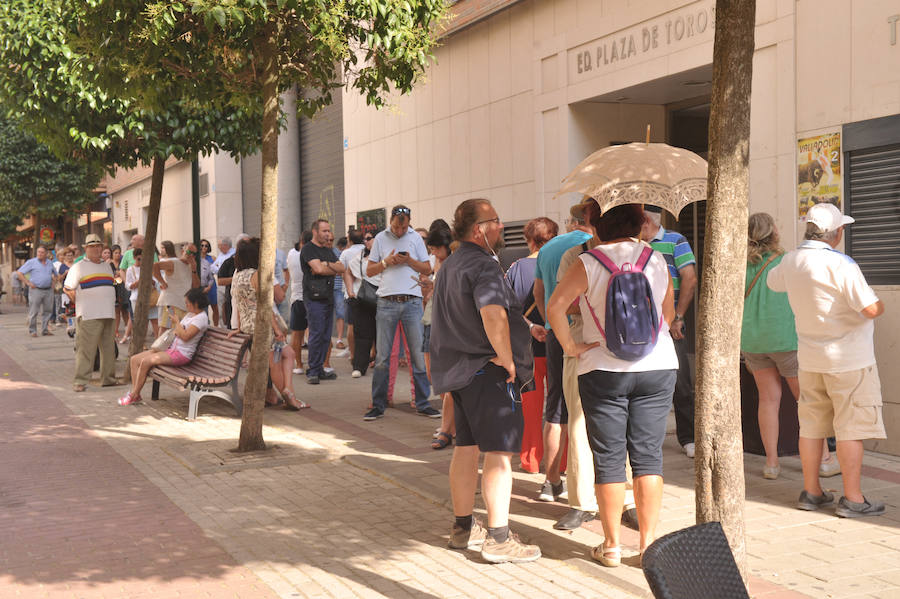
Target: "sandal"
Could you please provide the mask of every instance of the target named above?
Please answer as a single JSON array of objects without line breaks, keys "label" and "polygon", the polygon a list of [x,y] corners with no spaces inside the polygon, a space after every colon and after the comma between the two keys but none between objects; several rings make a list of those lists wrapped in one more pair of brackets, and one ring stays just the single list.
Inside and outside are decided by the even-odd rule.
[{"label": "sandal", "polygon": [[347,349],[347,347],[341,339],[340,341],[338,341],[335,347],[338,349],[342,350]]},{"label": "sandal", "polygon": [[607,567],[617,567],[621,565],[621,546],[609,547],[604,547],[604,543],[595,547],[591,551],[591,558]]},{"label": "sandal", "polygon": [[140,402],[143,399],[138,395],[134,395],[129,391],[117,401],[120,406],[126,406],[135,404]]},{"label": "sandal", "polygon": [[285,410],[296,411],[312,407],[309,404],[302,400],[298,400],[295,396],[293,392],[285,388],[281,393],[285,403]]},{"label": "sandal", "polygon": [[431,448],[435,450],[440,450],[445,448],[452,444],[453,438],[449,433],[445,432],[439,432],[433,440],[431,444]]}]

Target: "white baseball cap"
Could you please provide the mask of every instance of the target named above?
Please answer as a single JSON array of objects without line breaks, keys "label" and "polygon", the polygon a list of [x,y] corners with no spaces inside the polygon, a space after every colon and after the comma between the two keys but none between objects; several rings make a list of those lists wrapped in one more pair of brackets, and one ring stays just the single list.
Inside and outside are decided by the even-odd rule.
[{"label": "white baseball cap", "polygon": [[804,222],[815,224],[824,233],[834,231],[842,226],[855,222],[854,218],[843,214],[839,208],[833,204],[826,202],[822,202],[814,205],[809,208]]}]

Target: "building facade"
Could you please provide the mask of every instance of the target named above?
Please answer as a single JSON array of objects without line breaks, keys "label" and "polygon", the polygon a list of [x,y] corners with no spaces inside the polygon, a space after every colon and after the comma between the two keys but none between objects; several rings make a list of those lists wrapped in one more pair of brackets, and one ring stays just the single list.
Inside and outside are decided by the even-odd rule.
[{"label": "building facade", "polygon": [[[436,51],[436,62],[410,96],[398,97],[391,109],[376,111],[351,90],[343,96],[345,222],[354,223],[358,213],[402,203],[411,206],[414,226],[427,226],[434,217],[449,220],[457,203],[469,197],[488,197],[511,230],[534,216],[545,215],[564,223],[575,197],[554,198],[562,178],[588,154],[610,144],[643,140],[649,124],[651,139],[706,153],[715,17],[715,0],[548,0],[492,1],[464,0],[454,5],[461,15]],[[766,211],[776,218],[785,248],[794,247],[803,236],[798,221],[812,201],[835,201],[858,220],[847,237],[846,251],[857,260],[885,303],[888,312],[876,322],[876,347],[882,375],[888,440],[872,444],[877,450],[900,454],[900,393],[900,373],[886,367],[892,358],[894,332],[900,329],[900,272],[895,231],[900,224],[900,44],[897,40],[900,7],[891,0],[757,0],[750,148],[751,212]],[[687,208],[672,225],[690,237],[698,254],[702,253],[704,206]]]}]

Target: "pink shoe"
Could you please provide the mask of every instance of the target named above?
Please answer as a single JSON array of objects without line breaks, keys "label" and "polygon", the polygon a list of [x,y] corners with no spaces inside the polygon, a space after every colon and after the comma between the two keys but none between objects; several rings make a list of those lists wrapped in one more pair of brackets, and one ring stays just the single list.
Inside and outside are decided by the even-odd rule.
[{"label": "pink shoe", "polygon": [[142,398],[139,395],[135,396],[129,391],[117,401],[120,406],[125,406],[134,404],[140,402]]}]

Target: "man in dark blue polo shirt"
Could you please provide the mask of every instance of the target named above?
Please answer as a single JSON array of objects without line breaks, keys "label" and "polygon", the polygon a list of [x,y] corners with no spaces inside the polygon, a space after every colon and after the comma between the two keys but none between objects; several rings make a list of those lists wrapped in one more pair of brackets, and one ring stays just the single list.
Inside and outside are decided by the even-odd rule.
[{"label": "man in dark blue polo shirt", "polygon": [[[521,402],[521,388],[533,380],[533,362],[529,328],[522,315],[522,307],[497,260],[495,250],[501,248],[503,225],[488,200],[474,199],[463,202],[455,211],[453,231],[461,246],[444,262],[435,283],[431,338],[432,380],[437,393],[452,393],[457,437],[450,469],[450,484],[455,520],[452,526],[449,547],[456,549],[481,549],[482,558],[490,562],[525,562],[539,559],[540,547],[521,543],[509,530],[508,517],[512,483],[511,456],[520,451],[524,424]],[[480,451],[485,453],[482,488],[488,515],[487,530],[472,517]]]},{"label": "man in dark blue polo shirt", "polygon": [[[51,317],[53,304],[53,284],[56,278],[52,262],[48,259],[47,250],[42,246],[38,246],[36,256],[26,261],[24,265],[18,269],[17,276],[29,289],[29,307],[28,320],[29,332],[32,337],[37,337],[36,321],[39,312],[43,309],[41,335],[53,335],[47,328]],[[30,274],[30,279],[24,276]]]}]

